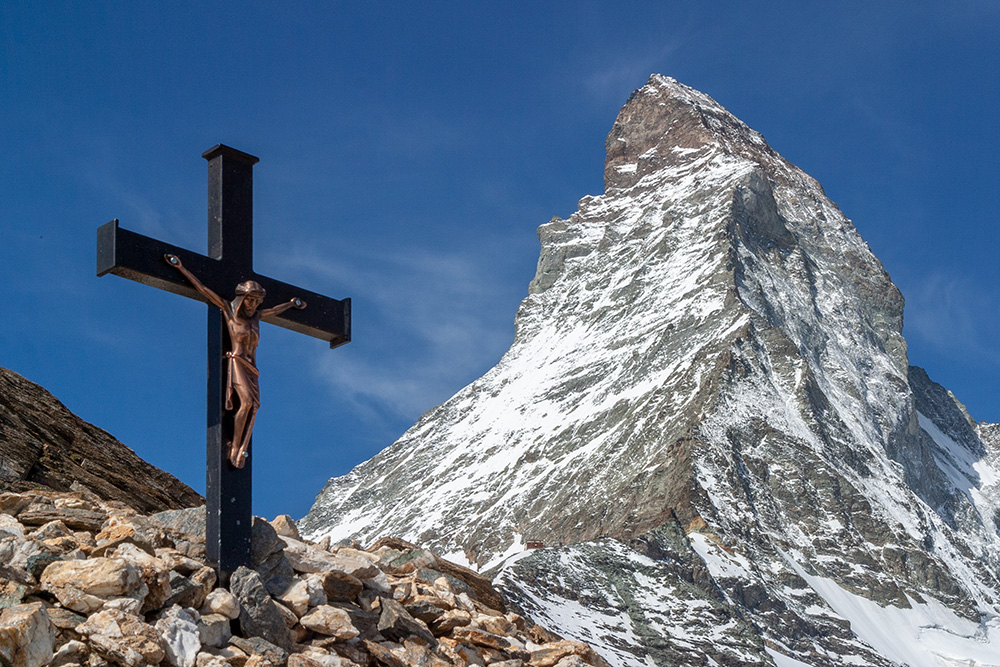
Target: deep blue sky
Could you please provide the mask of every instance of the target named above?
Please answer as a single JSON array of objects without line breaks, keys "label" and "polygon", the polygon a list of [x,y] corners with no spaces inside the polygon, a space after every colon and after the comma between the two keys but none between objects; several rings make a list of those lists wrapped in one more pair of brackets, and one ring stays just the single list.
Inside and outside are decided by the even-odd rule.
[{"label": "deep blue sky", "polygon": [[862,233],[904,293],[910,359],[959,396],[978,420],[1000,421],[998,280],[1000,175],[1000,2],[668,3],[19,2],[0,3],[0,256],[0,363],[45,386],[73,410],[201,491],[204,487],[204,305],[121,279],[94,276],[96,228],[116,216],[126,228],[204,253],[206,232],[206,149],[222,142],[261,157],[255,171],[256,270],[354,303],[354,342],[331,353],[321,341],[265,326],[260,352],[263,406],[255,433],[255,511],[304,515],[323,484],[389,444],[421,415],[493,366],[512,341],[514,313],[534,271],[538,250],[535,228],[555,215],[568,218],[583,195],[601,193],[604,140],[622,103],[656,71],[705,91],[764,135],[775,149],[816,177]]}]

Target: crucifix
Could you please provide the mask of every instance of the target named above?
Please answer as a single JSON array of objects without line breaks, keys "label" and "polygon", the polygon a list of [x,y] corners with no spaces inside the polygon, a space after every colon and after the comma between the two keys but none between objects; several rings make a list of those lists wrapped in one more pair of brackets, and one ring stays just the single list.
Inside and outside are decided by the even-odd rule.
[{"label": "crucifix", "polygon": [[[255,357],[259,319],[330,342],[331,349],[350,342],[351,332],[350,299],[335,300],[258,274],[253,271],[252,169],[257,157],[220,144],[202,154],[208,162],[208,252],[206,256],[120,228],[117,218],[98,228],[97,275],[113,274],[208,303],[207,456],[206,495],[206,556],[224,582],[239,565],[251,566],[252,490],[251,432],[259,403]],[[267,302],[274,305],[257,310]]]}]

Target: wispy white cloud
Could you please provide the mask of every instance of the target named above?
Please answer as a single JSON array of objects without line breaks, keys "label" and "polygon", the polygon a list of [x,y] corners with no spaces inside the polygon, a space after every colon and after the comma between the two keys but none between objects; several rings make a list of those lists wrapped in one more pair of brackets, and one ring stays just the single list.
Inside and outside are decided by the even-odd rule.
[{"label": "wispy white cloud", "polygon": [[602,60],[583,76],[583,88],[601,103],[609,102],[623,103],[629,92],[639,86],[643,85],[651,74],[658,73],[670,75],[669,71],[661,71],[669,61],[672,55],[683,47],[683,39],[674,38],[643,51],[631,50],[626,54],[621,54],[616,57],[602,54]]},{"label": "wispy white cloud", "polygon": [[917,284],[916,288],[907,299],[905,323],[907,337],[917,336],[947,357],[977,360],[992,365],[1000,365],[1000,355],[993,340],[988,339],[988,332],[995,331],[1000,323],[1000,304],[995,293],[986,291],[962,277],[949,276],[936,272],[925,275]]},{"label": "wispy white cloud", "polygon": [[115,202],[114,213],[122,222],[122,226],[134,231],[185,247],[201,250],[205,243],[203,215],[194,217],[178,208],[180,202],[197,202],[187,191],[177,198],[171,197],[163,201],[156,201],[141,194],[127,182],[128,166],[123,164],[122,157],[108,138],[92,135],[78,136],[80,161],[89,165],[79,176],[88,189]]},{"label": "wispy white cloud", "polygon": [[[513,338],[513,319],[517,304],[489,259],[469,254],[448,253],[426,248],[411,248],[356,255],[332,263],[316,253],[285,256],[280,263],[314,275],[317,282],[336,282],[351,294],[354,307],[354,342],[337,355],[319,354],[314,365],[333,393],[350,403],[355,412],[371,422],[412,422],[424,411],[442,402],[484,372],[502,356]],[[502,250],[494,246],[493,251],[502,257]]]},{"label": "wispy white cloud", "polygon": [[448,151],[461,146],[476,137],[476,133],[464,124],[462,119],[452,117],[444,118],[425,113],[403,115],[382,113],[377,134],[378,140],[376,150],[398,156],[423,159],[434,152]]}]

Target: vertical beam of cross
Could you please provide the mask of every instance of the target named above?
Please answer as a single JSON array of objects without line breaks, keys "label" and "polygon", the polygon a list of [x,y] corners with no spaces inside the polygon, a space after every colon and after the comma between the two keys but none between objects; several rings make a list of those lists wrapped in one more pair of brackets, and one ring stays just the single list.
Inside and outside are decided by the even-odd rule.
[{"label": "vertical beam of cross", "polygon": [[[97,275],[110,273],[205,302],[189,282],[163,260],[165,254],[176,254],[187,268],[222,299],[231,299],[237,284],[254,279],[267,290],[266,305],[282,303],[299,296],[309,305],[303,310],[289,310],[265,321],[329,341],[331,348],[350,342],[351,328],[350,299],[333,299],[256,274],[253,270],[253,225],[252,170],[259,158],[220,144],[202,155],[209,162],[208,249],[207,257],[120,228],[116,219],[98,229]],[[224,582],[239,565],[251,566],[252,504],[252,455],[240,470],[228,462],[226,446],[233,439],[234,415],[225,409],[228,364],[225,354],[230,347],[228,331],[221,311],[209,303],[207,335],[208,360],[207,385],[206,502],[207,506],[206,555]]]},{"label": "vertical beam of cross", "polygon": [[[230,347],[228,332],[221,310],[208,304],[207,345],[208,350],[206,472],[206,555],[209,562],[215,564],[223,580],[241,565],[250,566],[252,549],[252,455],[248,457],[242,469],[235,468],[227,461],[227,443],[234,439],[234,415],[225,409],[227,386],[227,361],[224,354]],[[252,168],[259,161],[256,157],[219,145],[202,154],[208,162],[208,255],[219,261],[232,291],[236,285],[253,277],[253,231]],[[247,453],[252,454],[252,441]]]}]

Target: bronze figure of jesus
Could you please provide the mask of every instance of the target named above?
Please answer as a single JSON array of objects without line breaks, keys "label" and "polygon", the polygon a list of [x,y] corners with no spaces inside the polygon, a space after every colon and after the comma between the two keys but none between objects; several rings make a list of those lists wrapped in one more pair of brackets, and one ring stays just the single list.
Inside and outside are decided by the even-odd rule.
[{"label": "bronze figure of jesus", "polygon": [[294,298],[285,303],[267,309],[257,310],[265,298],[265,291],[260,284],[252,280],[245,281],[236,286],[234,299],[229,303],[205,285],[183,265],[179,257],[168,253],[163,258],[181,273],[201,295],[221,310],[226,323],[232,348],[225,353],[228,360],[228,372],[225,407],[229,412],[234,409],[233,396],[234,392],[238,400],[238,407],[234,416],[233,440],[227,443],[227,457],[234,467],[243,468],[247,456],[256,414],[260,406],[259,372],[256,366],[256,351],[259,340],[259,319],[280,314],[292,308],[303,309],[307,305],[302,299]]}]

